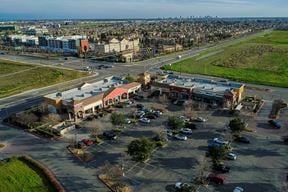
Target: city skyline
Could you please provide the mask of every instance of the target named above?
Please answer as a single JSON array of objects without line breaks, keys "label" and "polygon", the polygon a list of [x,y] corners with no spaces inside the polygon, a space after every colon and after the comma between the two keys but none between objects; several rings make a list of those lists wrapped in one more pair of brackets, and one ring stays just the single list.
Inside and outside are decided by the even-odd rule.
[{"label": "city skyline", "polygon": [[1,0],[0,15],[0,19],[4,20],[23,19],[101,19],[124,18],[147,18],[170,17],[175,17],[204,16],[235,17],[286,17],[287,15],[288,2],[284,0],[275,0],[273,3],[267,0],[262,1],[258,0],[253,0],[249,1],[245,0],[197,0],[193,1],[185,0],[161,0],[157,1],[147,0],[140,0],[136,2],[131,0],[108,0],[104,1],[96,0],[84,0],[80,1],[72,0],[53,0],[42,2],[31,0],[22,1],[20,0]]}]

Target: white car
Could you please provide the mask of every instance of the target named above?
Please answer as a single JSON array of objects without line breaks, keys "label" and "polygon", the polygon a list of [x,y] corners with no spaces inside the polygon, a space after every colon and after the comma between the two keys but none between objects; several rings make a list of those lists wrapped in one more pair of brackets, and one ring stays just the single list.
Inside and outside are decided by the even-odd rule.
[{"label": "white car", "polygon": [[143,111],[138,111],[136,114],[136,116],[143,117],[145,114],[145,112]]},{"label": "white car", "polygon": [[187,134],[192,134],[192,130],[189,128],[182,128],[181,127],[180,132]]},{"label": "white car", "polygon": [[229,142],[224,140],[224,139],[219,138],[215,138],[214,137],[213,142],[218,144],[225,145],[229,144]]},{"label": "white car", "polygon": [[142,118],[138,120],[142,123],[149,124],[150,123],[150,119],[146,118]]},{"label": "white car", "polygon": [[194,119],[194,121],[199,122],[206,122],[208,120],[202,117],[198,117]]},{"label": "white car", "polygon": [[131,124],[131,120],[127,118],[126,120],[125,118],[125,123],[127,124]]},{"label": "white car", "polygon": [[237,155],[233,153],[228,153],[227,155],[227,159],[232,160],[236,160],[237,159]]},{"label": "white car", "polygon": [[163,132],[167,134],[167,136],[173,137],[173,133],[172,132],[168,130],[164,130]]},{"label": "white car", "polygon": [[154,114],[155,115],[158,117],[160,117],[163,113],[160,111],[155,111]]},{"label": "white car", "polygon": [[186,141],[187,140],[187,136],[181,135],[182,134],[178,134],[174,136],[176,139]]},{"label": "white car", "polygon": [[244,192],[244,189],[240,187],[236,187],[233,191],[234,192]]},{"label": "white car", "polygon": [[131,105],[135,102],[130,101],[132,100],[128,100],[127,99],[126,104]]},{"label": "white car", "polygon": [[185,186],[191,186],[187,183],[177,182],[175,184],[175,189],[180,189],[184,187]]}]

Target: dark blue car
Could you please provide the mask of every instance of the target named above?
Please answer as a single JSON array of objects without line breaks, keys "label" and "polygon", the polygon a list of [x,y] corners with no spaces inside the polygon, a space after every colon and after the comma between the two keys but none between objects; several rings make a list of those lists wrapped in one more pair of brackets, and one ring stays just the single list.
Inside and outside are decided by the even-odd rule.
[{"label": "dark blue car", "polygon": [[269,120],[268,123],[274,127],[278,129],[282,128],[281,127],[281,124],[278,122],[274,120]]}]

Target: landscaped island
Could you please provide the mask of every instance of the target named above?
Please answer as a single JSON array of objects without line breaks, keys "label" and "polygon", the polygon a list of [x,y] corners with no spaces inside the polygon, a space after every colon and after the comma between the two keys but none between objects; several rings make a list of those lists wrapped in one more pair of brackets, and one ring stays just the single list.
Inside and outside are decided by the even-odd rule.
[{"label": "landscaped island", "polygon": [[288,87],[288,31],[273,31],[262,36],[247,40],[234,45],[231,45],[223,48],[211,50],[207,52],[171,65],[164,66],[163,69],[194,74],[199,74],[208,75],[226,78],[237,81],[284,87]]},{"label": "landscaped island", "polygon": [[0,162],[0,191],[7,192],[18,191],[31,192],[35,191],[36,192],[52,192],[57,191],[49,182],[47,178],[43,175],[43,173],[38,172],[36,167],[29,165],[24,161],[17,158],[13,158],[11,159],[10,159],[6,162]]}]

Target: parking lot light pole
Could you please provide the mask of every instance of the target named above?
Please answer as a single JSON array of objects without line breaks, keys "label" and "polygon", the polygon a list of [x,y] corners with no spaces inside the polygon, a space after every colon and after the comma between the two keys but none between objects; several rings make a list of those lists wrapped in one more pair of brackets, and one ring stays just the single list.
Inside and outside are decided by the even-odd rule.
[{"label": "parking lot light pole", "polygon": [[75,131],[75,135],[74,133],[75,138],[74,136],[75,140],[75,147],[77,144],[77,134],[78,132],[76,128]]}]

